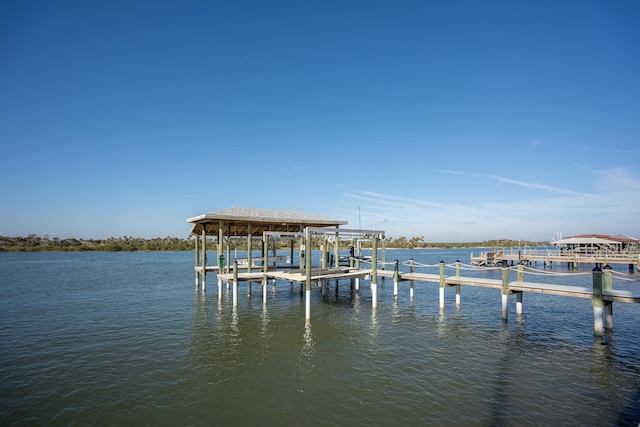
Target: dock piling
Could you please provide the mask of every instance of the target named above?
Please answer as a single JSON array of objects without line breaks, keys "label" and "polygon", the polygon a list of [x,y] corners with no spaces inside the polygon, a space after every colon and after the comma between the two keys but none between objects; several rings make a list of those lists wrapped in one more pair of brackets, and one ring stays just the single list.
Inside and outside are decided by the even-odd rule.
[{"label": "dock piling", "polygon": [[195,245],[194,249],[195,255],[195,285],[196,291],[199,287],[199,243],[198,245],[199,240],[199,236],[196,235],[194,241],[195,239]]},{"label": "dock piling", "polygon": [[[455,286],[456,290],[456,305],[458,308],[461,304],[461,295],[460,290],[461,292],[461,288],[460,284]],[[455,273],[456,277],[460,277],[460,261],[456,259],[455,266]]]},{"label": "dock piling", "polygon": [[599,267],[595,267],[592,271],[593,279],[593,294],[592,301],[594,316],[594,334],[599,337],[603,336],[604,327],[603,329],[603,290],[602,271]]},{"label": "dock piling", "polygon": [[377,273],[378,251],[378,237],[374,236],[372,240],[372,267],[371,282],[372,304],[372,308],[377,308]]},{"label": "dock piling", "polygon": [[[606,329],[611,330],[613,329],[613,302],[611,301],[604,302],[604,307],[605,325]],[[603,276],[604,280],[603,289],[604,292],[613,290],[612,277],[612,267],[607,264],[603,268]]]},{"label": "dock piling", "polygon": [[502,303],[502,318],[505,322],[508,318],[508,295],[509,291],[508,286],[508,280],[509,268],[503,265],[502,270],[502,285],[501,289]]},{"label": "dock piling", "polygon": [[308,226],[306,230],[305,249],[305,256],[304,260],[305,262],[306,278],[305,295],[305,319],[308,323],[310,321],[311,293],[311,257],[312,253],[311,242],[311,231]]},{"label": "dock piling", "polygon": [[440,261],[439,266],[439,306],[440,310],[444,310],[444,299],[445,277],[445,265],[444,261]]},{"label": "dock piling", "polygon": [[399,271],[399,260],[395,258],[394,265],[394,298],[398,298],[398,291]]},{"label": "dock piling", "polygon": [[[410,298],[412,299],[414,295],[414,281],[412,280],[410,280]],[[414,271],[414,260],[412,257],[410,260],[410,273],[413,273]]]},{"label": "dock piling", "polygon": [[[233,307],[237,307],[238,303],[238,272],[237,268],[234,268],[233,281]],[[237,267],[237,263],[234,263],[234,267]]]},{"label": "dock piling", "polygon": [[202,239],[201,266],[201,276],[202,290],[205,291],[206,289],[206,260],[207,262],[206,253],[206,231],[205,227],[203,227],[202,232]]},{"label": "dock piling", "polygon": [[[523,312],[523,293],[525,292],[517,292],[516,295],[516,315],[520,316]],[[517,281],[521,283],[524,282],[524,269],[523,265],[518,265],[517,270]]]}]

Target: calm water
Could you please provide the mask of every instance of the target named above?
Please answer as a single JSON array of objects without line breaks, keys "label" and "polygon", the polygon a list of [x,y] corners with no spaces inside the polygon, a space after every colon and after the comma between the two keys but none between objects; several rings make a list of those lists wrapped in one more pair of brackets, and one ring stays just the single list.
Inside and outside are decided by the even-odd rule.
[{"label": "calm water", "polygon": [[[401,283],[399,298],[394,302],[392,281],[379,279],[378,310],[372,311],[368,282],[362,281],[359,294],[351,290],[348,282],[330,283],[324,297],[317,286],[313,288],[311,325],[304,325],[304,302],[299,285],[286,282],[268,286],[268,304],[263,307],[261,289],[254,284],[252,298],[246,298],[246,285],[240,285],[239,306],[234,310],[226,288],[222,302],[218,303],[215,275],[209,275],[207,294],[194,290],[193,253],[0,253],[0,425],[307,425],[311,426],[434,425],[494,426],[551,425],[585,426],[622,425],[637,426],[640,421],[640,305],[618,303],[614,307],[615,331],[602,340],[594,339],[591,300],[525,293],[522,319],[515,316],[515,297],[510,297],[509,322],[502,323],[500,291],[462,287],[462,306],[456,310],[454,289],[447,289],[445,312],[439,312],[437,284],[415,283],[415,298],[409,299],[409,283]],[[386,260],[415,258],[418,263],[469,261],[469,250],[387,251]],[[591,286],[591,276],[560,276],[539,281]],[[640,283],[615,281],[613,287],[640,290]],[[500,272],[484,271],[475,274],[499,278]],[[558,267],[552,271],[567,273],[566,268]]]}]

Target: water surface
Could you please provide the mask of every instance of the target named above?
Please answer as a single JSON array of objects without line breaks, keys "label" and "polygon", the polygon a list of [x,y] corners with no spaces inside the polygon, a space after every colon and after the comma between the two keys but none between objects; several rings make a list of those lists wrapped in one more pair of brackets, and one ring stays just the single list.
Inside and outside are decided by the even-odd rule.
[{"label": "water surface", "polygon": [[[0,257],[0,425],[350,425],[476,425],[480,426],[561,425],[637,425],[640,421],[640,305],[616,303],[614,307],[615,330],[603,339],[594,338],[591,300],[525,293],[523,317],[515,316],[515,299],[510,299],[509,321],[501,320],[501,298],[498,290],[462,287],[462,307],[456,308],[454,289],[447,289],[445,311],[438,310],[438,285],[415,282],[415,298],[409,298],[409,283],[401,283],[399,297],[393,298],[393,281],[379,279],[378,308],[372,311],[368,281],[356,292],[347,281],[329,283],[323,296],[319,287],[313,287],[311,324],[304,323],[304,299],[297,284],[282,282],[268,286],[268,303],[264,307],[260,288],[254,284],[252,298],[246,298],[247,287],[241,284],[238,308],[234,309],[226,287],[219,303],[214,274],[209,275],[207,293],[194,290],[193,253],[2,253]],[[460,260],[468,264],[468,249],[416,251],[387,250],[385,261],[414,259],[424,265]],[[532,276],[526,280],[591,286],[590,275],[565,275],[552,278]],[[615,281],[615,288],[637,289],[639,283]],[[500,271],[462,272],[499,278]],[[588,272],[592,266],[583,266],[579,272]],[[560,266],[551,271],[570,272]],[[436,273],[437,267],[421,271]]]}]

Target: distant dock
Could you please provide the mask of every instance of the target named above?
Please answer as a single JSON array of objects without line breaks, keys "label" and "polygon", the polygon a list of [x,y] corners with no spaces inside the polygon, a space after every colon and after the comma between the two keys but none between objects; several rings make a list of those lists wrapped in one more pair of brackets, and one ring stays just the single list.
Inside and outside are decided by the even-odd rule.
[{"label": "distant dock", "polygon": [[623,252],[600,250],[585,252],[569,250],[571,251],[565,251],[535,248],[511,248],[499,250],[482,252],[478,255],[471,254],[470,261],[472,265],[482,266],[515,265],[519,264],[528,265],[536,264],[540,263],[549,268],[558,263],[562,264],[566,263],[567,267],[572,268],[577,268],[581,265],[592,265],[601,267],[608,264],[625,265],[629,265],[629,272],[634,272],[635,268],[640,269],[640,251],[627,251]]}]

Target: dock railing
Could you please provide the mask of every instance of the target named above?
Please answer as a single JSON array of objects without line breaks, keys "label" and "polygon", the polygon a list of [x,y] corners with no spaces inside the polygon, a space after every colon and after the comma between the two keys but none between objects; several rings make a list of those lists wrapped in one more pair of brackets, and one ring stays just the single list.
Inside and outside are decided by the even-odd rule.
[{"label": "dock railing", "polygon": [[[640,292],[634,293],[627,290],[615,290],[613,284],[613,279],[640,283],[640,276],[614,271],[608,264],[601,268],[597,266],[591,271],[566,273],[535,269],[521,264],[516,266],[480,267],[469,264],[465,265],[458,260],[452,264],[446,264],[442,261],[436,264],[420,264],[411,259],[405,262],[395,261],[388,263],[393,265],[392,269],[382,269],[379,274],[384,277],[394,277],[394,298],[398,297],[398,282],[407,281],[411,283],[410,297],[413,297],[414,282],[427,282],[438,283],[440,292],[440,310],[444,309],[444,288],[449,287],[456,287],[456,306],[460,306],[460,286],[476,286],[500,289],[502,302],[502,317],[506,322],[508,314],[508,295],[516,294],[516,314],[521,317],[523,309],[523,293],[528,292],[570,297],[591,298],[594,316],[594,334],[601,337],[606,329],[613,330],[613,302],[640,303]],[[592,286],[564,285],[525,280],[525,271],[527,276],[534,275],[550,277],[569,276],[574,277],[592,275]],[[501,279],[465,276],[461,274],[462,269],[485,273],[490,270],[501,270]],[[420,269],[438,270],[438,274],[423,273],[416,271]],[[454,269],[454,274],[446,275],[445,268]],[[516,272],[516,280],[510,280],[510,272]],[[409,268],[405,273],[400,271],[400,265]]]}]

